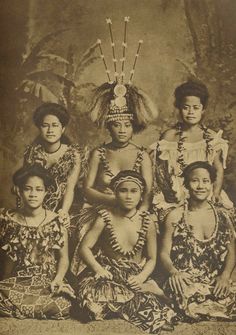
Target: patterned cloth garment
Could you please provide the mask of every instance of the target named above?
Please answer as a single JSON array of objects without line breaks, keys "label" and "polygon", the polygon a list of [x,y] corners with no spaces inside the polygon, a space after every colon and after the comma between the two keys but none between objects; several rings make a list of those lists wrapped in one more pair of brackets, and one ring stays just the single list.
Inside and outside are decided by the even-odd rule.
[{"label": "patterned cloth garment", "polygon": [[28,146],[24,154],[24,165],[33,165],[36,163],[40,164],[49,171],[49,172],[54,178],[55,186],[50,187],[44,200],[43,206],[51,211],[55,211],[61,208],[63,197],[65,193],[68,178],[75,164],[76,159],[79,155],[81,162],[81,171],[79,179],[79,183],[81,182],[87,170],[87,157],[88,153],[86,148],[82,149],[78,144],[74,144],[68,145],[68,147],[64,154],[53,164],[49,168],[47,165],[48,157],[48,153],[46,152],[41,144],[37,144]]},{"label": "patterned cloth garment", "polygon": [[215,212],[216,222],[215,229],[210,239],[200,240],[194,237],[191,227],[187,222],[185,212],[183,209],[183,216],[175,226],[172,239],[171,259],[175,268],[180,271],[184,271],[191,275],[192,284],[187,286],[183,295],[177,295],[172,291],[168,281],[164,284],[165,293],[175,301],[176,308],[182,316],[183,320],[189,320],[189,318],[200,320],[215,319],[215,318],[232,320],[236,320],[236,283],[233,282],[228,296],[223,298],[216,298],[213,293],[214,286],[213,284],[214,280],[223,270],[227,254],[227,247],[233,237],[232,217],[230,217],[229,212],[223,208],[212,206]]},{"label": "patterned cloth garment", "polygon": [[53,217],[50,221],[39,227],[34,227],[20,224],[15,218],[14,211],[3,210],[0,215],[0,248],[3,249],[15,264],[11,277],[0,281],[0,316],[14,317],[22,319],[26,318],[49,319],[65,319],[69,317],[71,303],[68,297],[61,295],[53,295],[50,289],[50,284],[55,276],[57,266],[56,257],[56,252],[64,245],[63,231],[63,227],[59,220],[58,216]]},{"label": "patterned cloth garment", "polygon": [[164,300],[158,295],[158,288],[160,290],[155,281],[149,278],[146,282],[142,284],[142,289],[138,292],[132,289],[128,283],[128,277],[131,275],[136,275],[141,272],[145,263],[144,259],[139,263],[133,260],[138,252],[142,251],[145,244],[147,230],[150,222],[148,214],[142,216],[142,225],[136,243],[131,251],[125,252],[119,244],[115,234],[109,214],[105,209],[99,212],[105,223],[105,228],[106,233],[109,237],[109,244],[115,252],[123,256],[117,260],[110,258],[104,255],[101,249],[96,256],[97,260],[102,267],[108,270],[113,276],[112,280],[103,278],[95,279],[94,273],[87,268],[82,272],[79,278],[80,284],[77,294],[79,307],[86,312],[91,320],[103,320],[111,316],[121,318],[135,325],[144,331],[155,334],[159,333],[164,325],[170,323],[175,314],[173,310],[165,304]]}]

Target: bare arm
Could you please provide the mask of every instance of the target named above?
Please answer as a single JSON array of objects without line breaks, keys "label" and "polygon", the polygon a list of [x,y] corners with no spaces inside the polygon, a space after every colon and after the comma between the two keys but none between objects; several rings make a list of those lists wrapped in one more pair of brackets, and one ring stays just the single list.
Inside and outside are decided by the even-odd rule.
[{"label": "bare arm", "polygon": [[99,216],[92,227],[87,233],[83,239],[80,248],[80,254],[85,263],[95,272],[97,278],[100,277],[112,278],[111,274],[100,265],[97,261],[93,254],[92,249],[94,247],[103,231],[105,224],[103,218]]},{"label": "bare arm", "polygon": [[84,188],[86,197],[88,201],[92,204],[97,204],[101,203],[105,205],[112,206],[114,205],[115,201],[115,196],[112,194],[106,194],[99,191],[95,189],[95,184],[100,162],[100,159],[99,154],[97,150],[94,150],[93,154],[92,152],[91,158],[89,162],[88,174],[86,180],[85,178]]},{"label": "bare arm", "polygon": [[[225,265],[224,270],[222,274],[222,276],[229,278],[230,278],[233,270],[235,266],[236,258],[236,257],[235,238],[233,236],[230,244],[228,244],[227,250],[228,248],[228,253],[226,257]],[[233,232],[232,233],[233,235]]]},{"label": "bare arm", "polygon": [[152,273],[155,267],[156,263],[157,247],[157,243],[156,228],[154,222],[150,222],[147,234],[147,261],[143,269],[140,273],[139,276],[142,280],[140,281],[145,282],[147,279]]},{"label": "bare arm", "polygon": [[216,173],[217,173],[216,177],[216,181],[214,183],[213,187],[213,191],[214,197],[215,197],[217,201],[219,198],[223,183],[224,173],[223,164],[221,158],[221,151],[218,151],[216,155],[213,163],[215,168],[216,168]]},{"label": "bare arm", "polygon": [[172,245],[172,235],[174,231],[173,221],[174,223],[176,219],[175,216],[176,210],[174,210],[168,214],[165,220],[164,234],[163,234],[162,238],[160,254],[160,258],[163,265],[166,270],[169,274],[172,274],[178,271],[174,266],[170,256]]},{"label": "bare arm", "polygon": [[71,206],[73,201],[74,195],[74,190],[78,180],[80,172],[81,166],[81,161],[79,153],[76,154],[75,162],[74,166],[68,178],[65,192],[63,200],[62,209],[65,212],[69,212]]},{"label": "bare arm", "polygon": [[178,221],[180,217],[181,213],[180,208],[172,210],[166,218],[165,223],[165,229],[160,252],[160,258],[164,267],[170,275],[169,280],[170,286],[173,291],[177,294],[183,294],[186,286],[191,283],[191,277],[189,273],[181,271],[175,268],[172,261],[170,256],[172,245],[172,237],[174,230],[174,223]]},{"label": "bare arm", "polygon": [[150,206],[151,198],[151,194],[153,182],[153,174],[152,163],[148,153],[144,152],[143,155],[143,159],[141,167],[141,171],[142,175],[146,182],[146,192],[145,192],[142,204],[140,208],[141,212],[143,210],[148,210]]},{"label": "bare arm", "polygon": [[56,275],[54,279],[51,283],[51,288],[52,292],[54,292],[56,287],[57,289],[58,294],[59,293],[63,285],[63,280],[67,271],[69,266],[68,247],[68,236],[67,231],[64,227],[63,229],[64,243],[63,247],[59,250],[59,257],[57,266],[57,270]]}]

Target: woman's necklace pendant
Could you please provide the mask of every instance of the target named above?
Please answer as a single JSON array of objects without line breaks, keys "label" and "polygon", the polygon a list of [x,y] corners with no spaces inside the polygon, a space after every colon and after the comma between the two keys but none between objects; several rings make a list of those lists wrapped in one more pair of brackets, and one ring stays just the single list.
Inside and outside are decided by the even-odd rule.
[{"label": "woman's necklace pendant", "polygon": [[35,225],[30,225],[27,221],[25,214],[23,214],[24,220],[27,226],[30,227],[35,227],[37,228],[41,226],[46,219],[47,215],[47,212],[45,208],[44,210],[44,218],[38,223],[40,224],[33,226]]},{"label": "woman's necklace pendant", "polygon": [[136,215],[137,213],[137,209],[134,214],[130,216],[127,216],[125,215],[123,216],[131,221],[133,221],[133,219]]}]

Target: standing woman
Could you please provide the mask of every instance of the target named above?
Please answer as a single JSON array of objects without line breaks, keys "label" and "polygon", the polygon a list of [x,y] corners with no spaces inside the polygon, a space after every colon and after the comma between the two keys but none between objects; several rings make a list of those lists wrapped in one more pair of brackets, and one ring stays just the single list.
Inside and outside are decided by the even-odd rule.
[{"label": "standing woman", "polygon": [[69,121],[69,115],[66,109],[61,105],[54,103],[45,103],[36,109],[33,118],[34,123],[39,131],[39,135],[30,146],[28,146],[24,155],[24,165],[33,165],[37,162],[47,169],[50,174],[54,177],[55,183],[54,187],[49,188],[44,200],[44,207],[50,210],[55,211],[60,210],[62,216],[67,217],[72,205],[76,187],[79,177],[81,177],[81,171],[84,172],[85,162],[84,154],[81,148],[78,144],[71,144],[68,138],[64,135],[65,129]]},{"label": "standing woman", "polygon": [[225,207],[232,209],[233,205],[226,194],[222,189],[223,179],[228,149],[227,141],[222,138],[222,129],[217,133],[204,125],[202,121],[205,114],[209,96],[207,88],[203,83],[198,82],[188,81],[177,87],[175,91],[175,107],[179,110],[181,121],[176,124],[173,128],[166,130],[158,142],[151,146],[155,151],[156,163],[155,171],[156,181],[159,188],[159,191],[154,198],[154,207],[165,210],[178,204],[183,203],[185,196],[182,174],[184,167],[195,161],[206,161],[216,168],[216,178],[211,196],[212,200],[223,203]]},{"label": "standing woman", "polygon": [[140,206],[140,210],[147,210],[150,205],[150,198],[153,179],[151,161],[148,154],[144,148],[138,146],[132,142],[132,135],[139,132],[146,127],[150,119],[154,119],[156,111],[150,100],[141,90],[128,84],[124,85],[115,83],[106,83],[97,88],[95,92],[91,109],[91,119],[100,126],[105,126],[109,131],[111,137],[111,141],[98,147],[92,152],[88,168],[88,173],[85,180],[84,190],[87,201],[85,208],[81,211],[80,224],[79,240],[72,264],[72,271],[76,274],[78,270],[79,259],[78,250],[80,242],[85,233],[97,217],[98,211],[103,206],[116,207],[116,199],[114,193],[110,187],[111,179],[122,170],[132,170],[140,173],[144,179],[147,186]]},{"label": "standing woman", "polygon": [[15,210],[10,210],[2,209],[0,213],[0,247],[10,259],[7,273],[4,280],[0,281],[0,315],[6,317],[48,319],[64,319],[69,317],[71,304],[68,297],[74,295],[70,286],[64,282],[64,277],[67,271],[69,265],[68,252],[68,242],[67,231],[63,225],[57,214],[43,207],[44,199],[49,189],[54,182],[52,178],[44,168],[40,164],[28,167],[24,167],[20,169],[14,174],[13,179],[14,185],[18,187],[20,196],[22,201],[22,207]]}]

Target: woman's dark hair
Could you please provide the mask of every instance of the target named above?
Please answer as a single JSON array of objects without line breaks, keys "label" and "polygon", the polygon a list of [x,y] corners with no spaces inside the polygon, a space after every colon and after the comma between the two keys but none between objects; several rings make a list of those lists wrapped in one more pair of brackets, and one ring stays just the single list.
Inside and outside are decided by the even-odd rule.
[{"label": "woman's dark hair", "polygon": [[39,128],[42,124],[43,120],[46,115],[55,115],[60,121],[63,127],[64,127],[68,124],[70,117],[65,107],[56,103],[45,103],[41,105],[35,110],[33,117],[33,121],[35,125]]},{"label": "woman's dark hair", "polygon": [[207,170],[209,173],[211,183],[214,183],[216,179],[216,171],[215,167],[209,164],[208,162],[204,161],[197,161],[188,165],[183,171],[182,175],[184,179],[184,184],[187,189],[189,186],[189,184],[191,172],[195,170],[196,169],[201,168]]},{"label": "woman's dark hair", "polygon": [[115,185],[117,181],[122,178],[131,177],[135,178],[139,180],[143,187],[143,189],[142,193],[145,193],[146,189],[146,182],[142,175],[139,173],[133,170],[121,170],[116,176],[112,178],[110,185],[110,187],[114,192]]},{"label": "woman's dark hair", "polygon": [[14,185],[19,187],[20,190],[22,190],[29,177],[37,176],[43,180],[46,190],[49,186],[54,185],[54,180],[52,176],[48,173],[48,171],[39,164],[34,164],[36,165],[28,166],[24,166],[17,170],[12,177]]},{"label": "woman's dark hair", "polygon": [[[134,120],[136,119],[132,120],[129,120],[131,123],[133,129],[133,133],[136,134],[140,132],[146,128],[142,125],[139,125],[137,121]],[[112,124],[116,121],[111,121],[106,123],[106,127],[109,131],[110,132],[111,132],[111,128]],[[135,118],[135,116],[133,117]]]},{"label": "woman's dark hair", "polygon": [[209,97],[209,93],[207,88],[205,84],[202,83],[197,81],[187,81],[176,88],[174,93],[175,99],[175,104],[174,104],[176,108],[181,109],[182,107],[184,98],[188,96],[195,96],[199,98],[204,109],[206,108],[208,101]]}]

